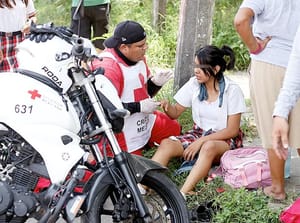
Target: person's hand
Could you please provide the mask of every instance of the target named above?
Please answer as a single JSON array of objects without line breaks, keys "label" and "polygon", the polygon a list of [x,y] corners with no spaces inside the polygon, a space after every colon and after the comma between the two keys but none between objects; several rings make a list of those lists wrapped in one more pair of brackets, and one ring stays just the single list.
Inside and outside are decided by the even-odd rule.
[{"label": "person's hand", "polygon": [[153,113],[157,108],[160,104],[160,102],[158,102],[151,98],[146,98],[148,99],[145,99],[141,101],[140,102],[140,108],[141,112],[146,113]]},{"label": "person's hand", "polygon": [[285,118],[277,116],[276,115],[273,119],[272,139],[272,145],[273,145],[272,149],[274,149],[276,154],[280,159],[285,159],[286,161],[288,154],[288,146],[289,144],[288,139],[288,135],[289,127],[288,122]]},{"label": "person's hand", "polygon": [[256,41],[258,45],[258,48],[253,51],[250,50],[250,53],[253,54],[258,54],[262,52],[266,47],[266,46],[271,39],[271,37],[267,36],[269,37],[267,37],[264,39],[263,40],[257,37],[256,36]]},{"label": "person's hand", "polygon": [[261,45],[262,49],[265,49],[266,46],[271,39],[270,35],[269,37],[268,35],[266,38],[262,40],[263,39],[257,38],[256,38],[258,43]]},{"label": "person's hand", "polygon": [[170,69],[166,70],[161,69],[155,72],[157,73],[151,78],[151,80],[154,84],[158,86],[162,86],[166,83],[172,78],[173,78],[173,73]]},{"label": "person's hand", "polygon": [[160,101],[160,107],[166,112],[167,112],[170,105],[169,101],[165,99],[164,99]]},{"label": "person's hand", "polygon": [[30,32],[30,28],[33,23],[33,21],[29,19],[28,19],[23,27],[21,31],[25,34],[29,34]]},{"label": "person's hand", "polygon": [[200,150],[201,146],[202,146],[203,142],[200,137],[199,139],[198,139],[192,143],[184,150],[183,154],[183,158],[186,160],[190,161],[194,159],[197,154]]},{"label": "person's hand", "polygon": [[2,50],[0,50],[0,64],[2,62],[4,58]]}]

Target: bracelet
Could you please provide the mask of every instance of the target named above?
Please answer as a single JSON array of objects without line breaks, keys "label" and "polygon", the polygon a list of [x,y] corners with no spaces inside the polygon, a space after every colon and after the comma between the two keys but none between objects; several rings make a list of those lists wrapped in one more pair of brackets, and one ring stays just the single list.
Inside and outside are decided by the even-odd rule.
[{"label": "bracelet", "polygon": [[251,54],[255,54],[255,55],[260,53],[263,49],[261,44],[259,42],[258,44],[258,48],[254,51],[250,51]]}]

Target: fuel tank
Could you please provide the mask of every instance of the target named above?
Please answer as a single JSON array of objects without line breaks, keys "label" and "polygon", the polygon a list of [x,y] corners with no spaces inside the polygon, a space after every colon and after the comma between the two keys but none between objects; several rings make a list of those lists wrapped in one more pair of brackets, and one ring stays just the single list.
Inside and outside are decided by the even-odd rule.
[{"label": "fuel tank", "polygon": [[78,117],[74,107],[68,98],[63,96],[58,92],[45,84],[30,77],[17,73],[1,73],[0,78],[0,102],[1,106],[0,113],[0,123],[3,123],[16,131],[41,154],[46,164],[51,181],[56,182],[62,181],[66,176],[74,164],[81,158],[84,153],[80,146],[80,139],[77,134],[80,129],[80,125]]}]

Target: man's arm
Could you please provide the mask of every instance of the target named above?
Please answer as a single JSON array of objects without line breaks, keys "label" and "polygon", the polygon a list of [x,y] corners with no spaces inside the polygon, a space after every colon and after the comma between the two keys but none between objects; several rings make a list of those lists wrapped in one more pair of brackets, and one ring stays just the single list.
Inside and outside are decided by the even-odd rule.
[{"label": "man's arm", "polygon": [[161,70],[157,70],[155,75],[150,77],[148,80],[147,85],[148,95],[149,93],[150,97],[154,97],[164,84],[166,84],[169,80],[173,78],[173,72],[169,69],[159,69]]},{"label": "man's arm", "polygon": [[260,39],[255,37],[252,31],[252,21],[254,17],[254,13],[252,9],[248,8],[240,8],[237,13],[234,19],[234,24],[235,28],[241,39],[249,50],[249,52],[253,54],[257,54],[261,52],[265,47],[268,42],[272,38],[268,37],[263,40]]},{"label": "man's arm", "polygon": [[155,85],[151,79],[148,79],[147,84],[147,89],[148,93],[151,98],[155,96],[162,87],[163,86],[159,86]]}]

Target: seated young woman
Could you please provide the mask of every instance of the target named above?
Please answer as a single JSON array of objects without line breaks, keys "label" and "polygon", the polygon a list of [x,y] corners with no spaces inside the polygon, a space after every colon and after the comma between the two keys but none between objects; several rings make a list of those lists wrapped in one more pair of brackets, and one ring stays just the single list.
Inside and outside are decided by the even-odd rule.
[{"label": "seated young woman", "polygon": [[194,76],[190,78],[188,82],[184,84],[174,96],[176,103],[172,104],[166,100],[161,100],[161,107],[168,116],[173,119],[177,119],[186,109],[191,107],[192,111],[192,116],[194,124],[192,129],[179,136],[172,136],[163,140],[151,160],[156,161],[167,167],[169,161],[173,158],[182,156],[184,160],[190,161],[196,158],[196,161],[180,191],[184,194],[192,193],[197,183],[207,176],[212,165],[219,162],[222,155],[228,150],[237,148],[242,146],[242,141],[243,135],[240,129],[241,114],[246,110],[244,97],[241,88],[231,80],[225,77],[223,72],[234,68],[235,58],[233,50],[226,45],[221,48],[211,45],[207,45],[197,50],[195,58]]}]

